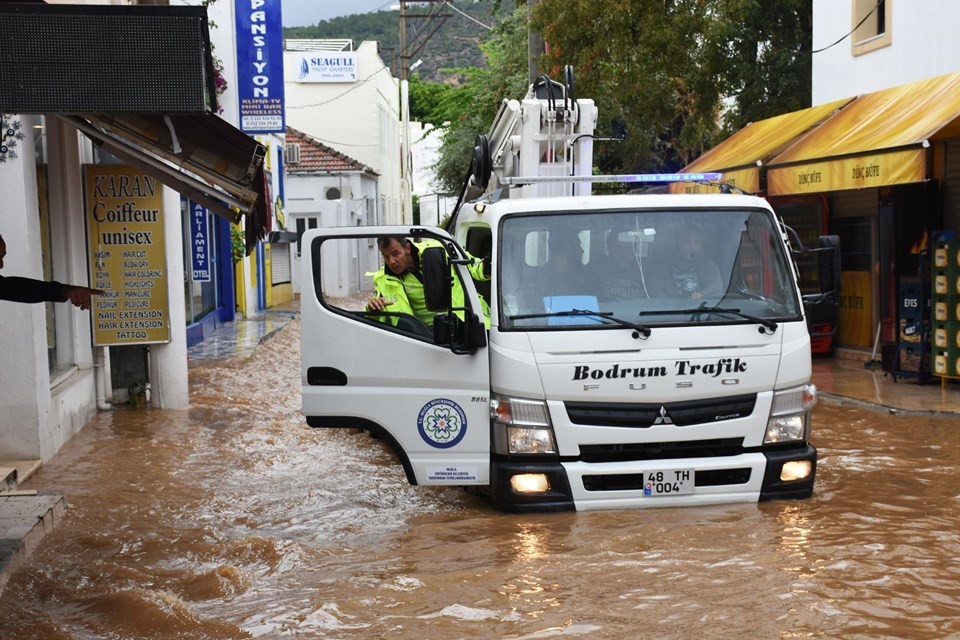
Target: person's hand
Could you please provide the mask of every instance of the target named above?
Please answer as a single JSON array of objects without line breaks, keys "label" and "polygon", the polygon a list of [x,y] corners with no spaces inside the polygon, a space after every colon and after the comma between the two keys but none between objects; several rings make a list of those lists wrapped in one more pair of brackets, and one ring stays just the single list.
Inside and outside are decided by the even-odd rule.
[{"label": "person's hand", "polygon": [[68,300],[73,304],[83,310],[88,310],[91,306],[91,296],[98,295],[102,295],[106,292],[102,290],[79,286],[69,285],[65,285],[62,290],[62,296]]},{"label": "person's hand", "polygon": [[384,298],[380,296],[378,296],[370,299],[366,305],[368,310],[375,311],[384,311],[387,306],[393,304],[393,301]]}]

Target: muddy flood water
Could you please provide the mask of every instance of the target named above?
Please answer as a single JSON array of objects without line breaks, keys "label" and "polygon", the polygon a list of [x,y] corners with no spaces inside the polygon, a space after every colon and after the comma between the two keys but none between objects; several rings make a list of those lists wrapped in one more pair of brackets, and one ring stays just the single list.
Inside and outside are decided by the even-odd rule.
[{"label": "muddy flood water", "polygon": [[726,507],[525,515],[502,514],[462,490],[412,488],[381,443],[355,431],[310,430],[299,413],[299,322],[295,320],[247,359],[198,362],[191,366],[191,410],[104,411],[24,486],[66,495],[67,514],[10,580],[0,600],[0,639],[258,638],[592,638],[960,638],[960,425],[956,419],[885,415],[852,408],[819,405],[815,411],[815,442],[821,453],[816,491],[812,499]]}]

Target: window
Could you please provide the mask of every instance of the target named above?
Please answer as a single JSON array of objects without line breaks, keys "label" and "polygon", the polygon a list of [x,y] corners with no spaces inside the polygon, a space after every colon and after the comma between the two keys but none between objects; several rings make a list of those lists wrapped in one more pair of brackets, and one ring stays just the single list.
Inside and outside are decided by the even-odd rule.
[{"label": "window", "polygon": [[852,44],[852,55],[857,56],[888,46],[892,43],[891,24],[891,7],[893,0],[853,0],[852,13],[852,27],[853,31]]},{"label": "window", "polygon": [[302,241],[302,237],[307,228],[312,229],[317,228],[318,224],[317,218],[296,218],[295,220],[297,237],[297,246],[296,253],[297,257],[301,257]]},{"label": "window", "polygon": [[[706,210],[644,209],[585,216],[569,213],[518,215],[503,219],[498,262],[500,330],[552,330],[559,325],[571,330],[603,330],[617,325],[613,317],[652,326],[697,323],[725,324],[748,321],[739,313],[762,319],[799,320],[800,313],[788,260],[771,217],[762,211],[743,209]],[[692,314],[689,309],[700,306],[734,308],[737,313]]]}]

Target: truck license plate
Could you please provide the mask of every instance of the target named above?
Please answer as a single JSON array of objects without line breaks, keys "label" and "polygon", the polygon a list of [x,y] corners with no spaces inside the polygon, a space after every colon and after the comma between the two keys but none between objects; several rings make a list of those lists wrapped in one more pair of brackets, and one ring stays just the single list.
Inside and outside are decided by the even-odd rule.
[{"label": "truck license plate", "polygon": [[644,477],[643,490],[645,496],[660,496],[693,494],[695,484],[693,470],[682,469],[678,470],[663,470],[646,472]]}]

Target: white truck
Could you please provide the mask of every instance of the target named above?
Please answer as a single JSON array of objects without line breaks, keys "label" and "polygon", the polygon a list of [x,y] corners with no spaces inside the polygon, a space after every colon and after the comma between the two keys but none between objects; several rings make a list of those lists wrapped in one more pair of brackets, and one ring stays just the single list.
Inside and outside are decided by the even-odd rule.
[{"label": "white truck", "polygon": [[[303,235],[302,346],[302,408],[309,426],[365,429],[392,448],[412,485],[464,485],[489,495],[497,509],[522,512],[713,504],[811,496],[818,452],[810,443],[810,412],[817,399],[811,376],[810,341],[787,232],[764,199],[739,194],[687,195],[658,194],[590,195],[590,161],[596,110],[591,100],[574,100],[571,75],[567,84],[537,82],[523,101],[505,101],[488,140],[479,137],[467,197],[451,222],[451,231],[418,225],[313,229]],[[464,306],[451,310],[448,294],[427,291],[436,313],[431,328],[412,317],[352,307],[335,296],[340,258],[375,250],[378,235],[440,240],[444,272],[459,280],[466,294]],[[690,228],[699,231],[706,269],[695,266],[679,247]],[[472,255],[490,259],[490,281],[474,282],[466,269]],[[481,295],[490,303],[489,330],[484,327]],[[618,176],[617,180],[660,181],[670,177]]]}]

